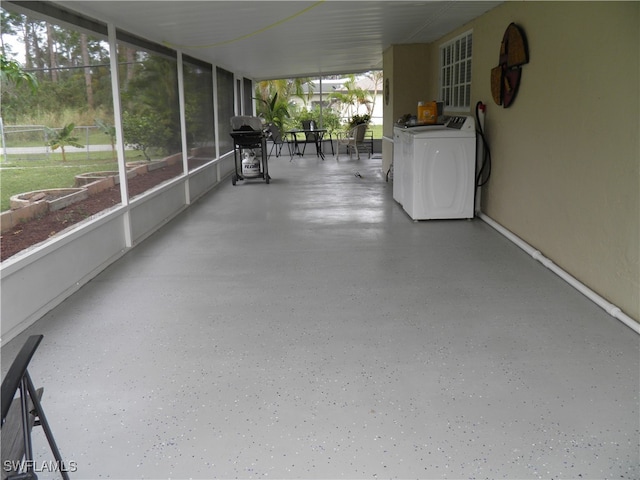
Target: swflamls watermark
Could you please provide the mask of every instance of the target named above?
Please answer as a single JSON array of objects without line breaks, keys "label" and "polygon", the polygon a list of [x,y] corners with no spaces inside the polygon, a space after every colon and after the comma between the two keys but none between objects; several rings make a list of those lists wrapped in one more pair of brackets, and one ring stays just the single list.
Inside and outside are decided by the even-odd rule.
[{"label": "swflamls watermark", "polygon": [[60,462],[56,460],[48,461],[24,460],[17,461],[5,460],[3,463],[3,470],[6,472],[32,471],[36,473],[64,472],[69,473],[76,472],[78,468],[77,462],[73,461],[64,462]]}]

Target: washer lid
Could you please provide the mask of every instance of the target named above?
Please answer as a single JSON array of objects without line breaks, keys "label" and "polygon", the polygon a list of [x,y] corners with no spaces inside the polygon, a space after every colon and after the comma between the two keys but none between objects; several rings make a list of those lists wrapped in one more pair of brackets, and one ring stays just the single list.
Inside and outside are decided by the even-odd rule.
[{"label": "washer lid", "polygon": [[420,138],[466,138],[475,137],[476,133],[475,128],[475,121],[473,116],[455,116],[450,118],[448,122],[444,125],[428,126],[409,128],[405,130],[408,133]]}]

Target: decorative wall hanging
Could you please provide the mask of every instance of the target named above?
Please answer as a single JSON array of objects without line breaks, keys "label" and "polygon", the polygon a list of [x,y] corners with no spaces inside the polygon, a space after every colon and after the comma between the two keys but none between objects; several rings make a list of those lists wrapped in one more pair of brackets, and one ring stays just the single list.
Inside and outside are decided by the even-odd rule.
[{"label": "decorative wall hanging", "polygon": [[491,93],[496,104],[501,105],[507,109],[514,101],[517,93],[522,73],[521,66],[529,62],[529,57],[528,47],[524,31],[514,23],[511,23],[506,30],[501,43],[499,61],[499,65],[491,70]]},{"label": "decorative wall hanging", "polygon": [[385,81],[384,90],[384,95],[385,105],[389,105],[390,97],[390,84],[389,79],[388,77]]}]

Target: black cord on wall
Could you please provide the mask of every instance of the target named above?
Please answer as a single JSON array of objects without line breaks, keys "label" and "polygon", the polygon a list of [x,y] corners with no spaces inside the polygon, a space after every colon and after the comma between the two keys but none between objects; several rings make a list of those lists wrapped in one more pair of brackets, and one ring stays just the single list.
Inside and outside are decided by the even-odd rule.
[{"label": "black cord on wall", "polygon": [[476,105],[475,110],[477,133],[482,138],[482,161],[476,177],[476,187],[480,187],[484,185],[488,182],[491,175],[491,156],[490,149],[479,120],[479,109],[483,102],[479,101]]}]

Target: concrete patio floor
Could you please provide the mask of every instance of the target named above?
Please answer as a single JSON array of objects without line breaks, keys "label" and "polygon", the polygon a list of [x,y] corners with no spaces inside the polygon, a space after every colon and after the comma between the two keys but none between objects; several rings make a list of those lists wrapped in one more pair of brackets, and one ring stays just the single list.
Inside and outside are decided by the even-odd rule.
[{"label": "concrete patio floor", "polygon": [[[2,348],[3,375],[28,335],[45,334],[29,370],[36,385],[45,387],[43,405],[64,458],[78,467],[73,479],[226,478],[599,478],[640,478],[639,431],[639,335],[612,317],[480,220],[413,222],[392,199],[392,185],[380,177],[381,159],[306,158],[270,158],[271,184],[254,179],[232,186],[229,179]],[[33,430],[38,460],[51,459],[41,430]],[[58,476],[39,472],[40,480]]]}]

